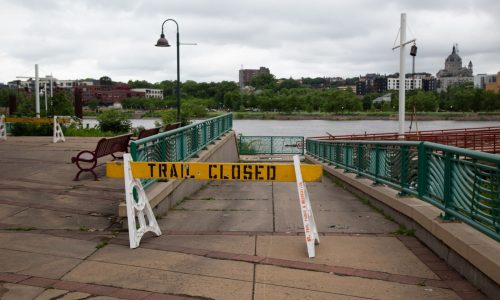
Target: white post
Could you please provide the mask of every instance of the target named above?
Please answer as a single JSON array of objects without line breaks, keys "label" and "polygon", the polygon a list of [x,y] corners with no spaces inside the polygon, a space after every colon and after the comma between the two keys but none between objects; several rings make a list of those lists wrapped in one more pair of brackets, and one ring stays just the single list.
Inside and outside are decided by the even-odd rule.
[{"label": "white post", "polygon": [[46,117],[48,117],[48,113],[47,98],[47,83],[44,83],[44,91],[45,101],[45,105]]},{"label": "white post", "polygon": [[6,125],[5,121],[5,117],[4,115],[0,115],[0,140],[7,140]]},{"label": "white post", "polygon": [[398,116],[399,124],[399,129],[398,131],[399,135],[399,139],[404,139],[405,115],[405,51],[406,29],[406,13],[401,13],[400,37],[400,63],[399,86],[399,118]]},{"label": "white post", "polygon": [[313,214],[312,208],[306,186],[302,178],[301,170],[300,165],[300,160],[298,154],[293,156],[294,163],[294,167],[298,192],[302,218],[305,234],[306,244],[309,258],[315,258],[315,245],[320,243],[319,237]]},{"label": "white post", "polygon": [[39,118],[40,118],[40,102],[39,79],[38,68],[38,64],[35,64],[35,88],[34,86],[35,92],[36,110],[36,117]]}]

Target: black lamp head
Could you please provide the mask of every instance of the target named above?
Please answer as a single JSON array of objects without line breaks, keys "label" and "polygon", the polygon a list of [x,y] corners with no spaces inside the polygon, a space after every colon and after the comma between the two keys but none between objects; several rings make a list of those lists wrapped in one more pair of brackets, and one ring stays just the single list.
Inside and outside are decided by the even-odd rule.
[{"label": "black lamp head", "polygon": [[163,33],[161,33],[161,35],[157,42],[158,43],[154,46],[161,47],[170,47],[170,45],[165,37]]}]

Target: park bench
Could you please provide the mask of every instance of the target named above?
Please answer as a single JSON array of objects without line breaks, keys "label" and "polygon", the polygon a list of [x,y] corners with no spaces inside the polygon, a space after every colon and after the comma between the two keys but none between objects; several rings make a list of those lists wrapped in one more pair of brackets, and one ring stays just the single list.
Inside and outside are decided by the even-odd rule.
[{"label": "park bench", "polygon": [[162,127],[154,127],[156,128],[145,129],[139,132],[138,137],[135,139],[137,140],[154,135],[159,133],[161,128]]},{"label": "park bench", "polygon": [[181,122],[178,122],[174,123],[168,124],[164,126],[163,132],[166,132],[181,127]]},{"label": "park bench", "polygon": [[119,153],[128,152],[128,145],[132,134],[126,134],[118,136],[109,138],[103,138],[99,140],[94,151],[84,150],[80,152],[74,157],[71,158],[71,162],[76,164],[76,166],[80,169],[73,180],[78,182],[79,177],[82,172],[91,172],[94,176],[95,180],[98,180],[97,175],[94,171],[94,169],[97,165],[97,159],[108,155],[112,155],[114,159],[121,157],[115,155],[115,153]]}]

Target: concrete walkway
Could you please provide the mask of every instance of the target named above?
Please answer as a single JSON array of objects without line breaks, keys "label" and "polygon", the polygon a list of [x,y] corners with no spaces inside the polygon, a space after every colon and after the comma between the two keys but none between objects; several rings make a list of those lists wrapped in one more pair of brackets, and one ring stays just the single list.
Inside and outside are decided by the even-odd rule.
[{"label": "concrete walkway", "polygon": [[[307,183],[322,244],[316,247],[316,258],[308,260],[295,184],[289,183],[212,182],[177,206],[158,221],[164,234],[160,237],[146,236],[137,250],[128,249],[128,233],[120,231],[121,221],[116,217],[118,204],[123,198],[123,181],[104,178],[96,182],[86,175],[78,182],[71,181],[77,169],[69,160],[80,150],[94,148],[98,138],[69,138],[65,144],[52,144],[50,137],[11,137],[5,142],[0,143],[0,299],[354,299],[480,299],[484,297],[473,287],[412,236],[397,235],[406,232],[395,223],[333,183],[325,177],[322,183]],[[103,176],[105,167],[99,167],[97,173]]]}]

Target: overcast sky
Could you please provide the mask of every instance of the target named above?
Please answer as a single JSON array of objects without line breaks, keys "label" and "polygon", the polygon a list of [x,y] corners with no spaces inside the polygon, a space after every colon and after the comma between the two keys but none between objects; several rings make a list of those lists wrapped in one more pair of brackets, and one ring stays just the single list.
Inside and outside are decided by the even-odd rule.
[{"label": "overcast sky", "polygon": [[[164,48],[153,47],[161,33],[161,23],[169,17],[179,22],[181,43],[197,43],[197,45],[180,45],[181,80],[209,81],[238,80],[238,71],[242,66],[249,69],[267,66],[277,78],[324,77],[349,77],[372,73],[390,74],[399,71],[399,52],[391,50],[398,34],[401,12],[407,13],[407,39],[417,38],[416,71],[434,73],[444,67],[444,60],[450,53],[454,43],[458,43],[461,57],[465,65],[472,59],[475,74],[482,73],[496,74],[500,69],[500,1],[472,0],[343,0],[300,0],[143,0],[0,0],[0,82],[14,81],[16,76],[33,76],[35,63],[39,63],[41,76],[51,74],[58,79],[95,78],[107,75],[115,81],[144,80],[153,82],[176,79],[176,47]],[[168,21],[165,25],[165,36],[175,46],[175,24]],[[408,54],[407,71],[411,70],[411,60]]]}]

